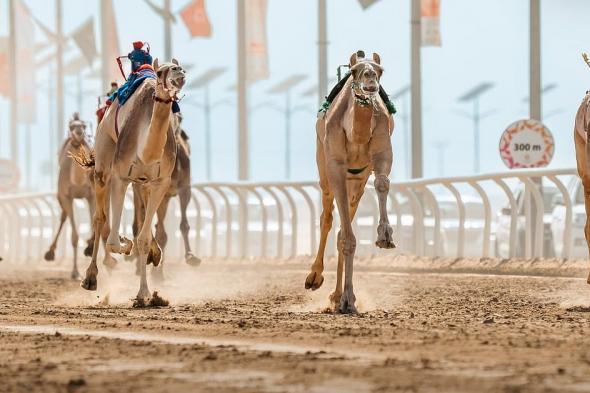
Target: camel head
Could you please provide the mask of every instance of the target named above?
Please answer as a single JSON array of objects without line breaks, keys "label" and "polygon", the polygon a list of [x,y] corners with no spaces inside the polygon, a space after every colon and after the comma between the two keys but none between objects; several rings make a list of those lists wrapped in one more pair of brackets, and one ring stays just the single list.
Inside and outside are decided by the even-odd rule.
[{"label": "camel head", "polygon": [[368,96],[375,96],[379,91],[380,86],[379,81],[383,72],[383,68],[380,63],[380,56],[374,52],[372,60],[364,58],[364,52],[358,51],[351,56],[349,64],[353,79],[353,88],[357,94]]},{"label": "camel head", "polygon": [[164,63],[160,65],[157,58],[153,61],[153,68],[156,73],[158,82],[158,86],[162,89],[164,93],[169,95],[169,97],[174,98],[180,92],[184,85],[186,80],[186,74],[184,69],[175,58],[171,63]]},{"label": "camel head", "polygon": [[86,123],[78,119],[70,120],[69,127],[69,131],[70,137],[75,144],[82,144],[86,139],[86,130],[87,126]]}]

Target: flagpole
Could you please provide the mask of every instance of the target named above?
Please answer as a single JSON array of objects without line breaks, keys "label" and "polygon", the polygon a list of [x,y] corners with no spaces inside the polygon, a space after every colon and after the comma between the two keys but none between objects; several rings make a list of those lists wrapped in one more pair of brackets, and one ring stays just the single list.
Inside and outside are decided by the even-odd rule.
[{"label": "flagpole", "polygon": [[172,59],[172,37],[171,4],[171,0],[164,0],[164,51],[165,61],[167,62]]},{"label": "flagpole", "polygon": [[328,88],[327,83],[328,76],[327,63],[328,57],[327,50],[328,46],[327,33],[327,0],[318,0],[318,103],[319,107],[322,103],[327,92]]},{"label": "flagpole", "polygon": [[411,17],[411,102],[412,136],[411,140],[412,150],[412,178],[419,178],[423,177],[423,157],[422,134],[422,108],[421,85],[421,0],[411,0],[412,4]]},{"label": "flagpole", "polygon": [[247,93],[247,84],[246,37],[246,8],[245,0],[237,0],[237,53],[238,69],[237,73],[238,101],[237,107],[238,111],[238,180],[248,180],[249,176],[248,115],[247,110],[248,106]]},{"label": "flagpole", "polygon": [[109,65],[111,61],[115,61],[115,59],[109,59],[108,54],[106,48],[108,38],[109,40],[108,30],[109,28],[107,18],[108,4],[107,4],[109,0],[100,0],[100,13],[101,35],[101,61],[102,65],[101,69],[102,91],[101,96],[109,90],[110,83],[109,76]]},{"label": "flagpole", "polygon": [[17,73],[18,73],[16,60],[17,56],[16,37],[16,15],[15,4],[16,0],[9,0],[9,51],[10,55],[9,60],[9,64],[10,70],[9,75],[11,76],[9,85],[10,87],[10,143],[10,155],[15,165],[18,165],[18,160],[19,156],[18,151],[18,127],[17,78]]},{"label": "flagpole", "polygon": [[56,33],[58,41],[56,54],[57,56],[56,83],[56,106],[57,104],[56,112],[57,120],[56,141],[59,146],[63,138],[64,128],[64,81],[63,58],[63,44],[64,42],[62,20],[62,0],[56,0]]}]

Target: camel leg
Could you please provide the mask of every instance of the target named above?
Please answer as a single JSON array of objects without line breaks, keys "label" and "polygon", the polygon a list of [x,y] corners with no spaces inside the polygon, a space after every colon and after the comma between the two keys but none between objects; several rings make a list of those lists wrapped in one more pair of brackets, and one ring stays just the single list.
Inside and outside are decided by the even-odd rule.
[{"label": "camel leg", "polygon": [[[156,232],[155,239],[157,243],[161,248],[163,252],[167,244],[168,237],[165,228],[165,219],[170,199],[170,195],[165,195],[157,209],[157,217]],[[155,267],[152,271],[152,275],[153,279],[161,282],[164,280],[163,263],[163,259],[159,266]]]},{"label": "camel leg", "polygon": [[[88,257],[92,256],[94,241],[96,234],[93,228],[90,229],[92,229],[92,233],[91,237],[87,240],[87,246],[84,251],[84,255]],[[92,194],[86,198],[88,204],[89,210],[90,223],[91,222],[92,222],[94,216],[95,208],[95,204],[96,202],[93,194]]]},{"label": "camel leg", "polygon": [[85,277],[81,284],[81,287],[87,290],[97,290],[97,274],[98,276],[97,259],[101,237],[97,235],[102,233],[107,219],[105,212],[107,208],[109,185],[109,181],[107,177],[103,177],[102,173],[97,172],[95,175],[95,184],[96,206],[95,214],[93,219],[94,231],[96,234],[94,241],[92,257],[90,264],[86,270]]},{"label": "camel leg", "polygon": [[184,243],[185,251],[185,263],[191,266],[199,266],[202,260],[196,256],[192,253],[189,241],[189,234],[190,228],[187,216],[187,211],[188,205],[190,201],[191,195],[191,191],[190,186],[186,186],[179,189],[179,196],[181,215],[180,230],[182,234]]},{"label": "camel leg", "polygon": [[353,232],[346,184],[347,164],[346,149],[344,135],[339,129],[328,130],[327,138],[328,144],[326,147],[327,169],[329,183],[333,190],[335,197],[341,222],[341,235],[338,241],[338,251],[344,256],[345,276],[343,293],[341,297],[340,308],[340,312],[345,313],[356,313],[355,301],[355,297],[353,289],[353,267],[354,255],[356,247],[356,240]]},{"label": "camel leg", "polygon": [[374,186],[378,196],[379,204],[379,214],[378,237],[375,245],[380,248],[389,249],[395,248],[395,245],[393,241],[393,231],[388,219],[387,208],[387,199],[389,191],[390,182],[388,177],[390,173],[392,164],[392,152],[386,150],[372,156],[375,176]]},{"label": "camel leg", "polygon": [[106,246],[107,252],[119,253],[129,255],[132,248],[132,243],[130,240],[123,238],[124,245],[121,245],[121,239],[119,235],[121,218],[126,192],[130,181],[122,179],[118,176],[114,176],[111,182],[111,220],[110,233],[108,237]]},{"label": "camel leg", "polygon": [[[132,230],[134,238],[134,244],[137,244],[137,238],[140,228],[143,223],[143,218],[145,214],[144,202],[142,197],[140,188],[137,184],[133,183],[132,188],[133,188],[134,210],[134,215],[133,219]],[[140,274],[140,266],[138,253],[136,248],[133,249],[133,254],[129,257],[135,259],[136,270],[135,273],[138,277]]]},{"label": "camel leg", "polygon": [[137,295],[138,301],[149,298],[150,294],[147,282],[146,269],[148,254],[150,251],[153,238],[151,227],[155,213],[168,189],[170,181],[168,180],[152,186],[147,186],[150,188],[145,192],[146,196],[144,200],[146,205],[145,215],[143,223],[137,239],[137,246],[139,255],[140,267],[140,288]]},{"label": "camel leg", "polygon": [[117,266],[117,261],[107,249],[106,244],[107,244],[107,240],[110,234],[110,228],[109,224],[110,214],[110,193],[107,192],[105,203],[105,222],[102,231],[101,236],[105,252],[104,253],[103,262],[102,262],[109,272],[113,270]]},{"label": "camel leg", "polygon": [[305,282],[305,289],[317,290],[323,284],[324,278],[322,274],[324,269],[324,264],[323,262],[327,240],[333,221],[334,195],[330,189],[327,176],[324,149],[319,140],[317,140],[316,159],[320,180],[320,186],[322,194],[322,212],[320,218],[320,238],[318,250],[316,258],[311,267],[311,271],[308,275]]},{"label": "camel leg", "polygon": [[55,251],[60,234],[64,224],[67,218],[67,214],[60,200],[60,206],[62,210],[60,218],[60,223],[57,232],[51,245],[50,246],[49,250],[45,253],[44,258],[47,261],[54,261],[55,257]]},{"label": "camel leg", "polygon": [[69,218],[71,227],[71,243],[73,250],[73,268],[71,274],[71,279],[79,279],[80,275],[78,270],[77,263],[78,245],[79,237],[75,220],[74,214],[73,203],[73,199],[69,199],[65,201],[63,206]]},{"label": "camel leg", "polygon": [[[587,218],[590,217],[590,179],[583,179],[582,182],[584,190],[585,207],[587,219],[585,227],[585,236],[589,250],[590,255],[590,220]],[[590,273],[587,279],[587,283],[590,284]]]},{"label": "camel leg", "polygon": [[[351,217],[351,222],[354,218],[356,213],[365,188],[366,183],[368,179],[368,171],[366,176],[363,178],[355,178],[347,183],[348,187],[347,189],[349,197],[349,205]],[[342,285],[342,280],[344,260],[344,255],[340,251],[338,255],[337,276],[336,287],[334,292],[330,296],[330,300],[334,310],[337,310],[340,304],[341,298],[343,292]],[[339,231],[337,237],[339,243],[341,240],[341,231]]]}]

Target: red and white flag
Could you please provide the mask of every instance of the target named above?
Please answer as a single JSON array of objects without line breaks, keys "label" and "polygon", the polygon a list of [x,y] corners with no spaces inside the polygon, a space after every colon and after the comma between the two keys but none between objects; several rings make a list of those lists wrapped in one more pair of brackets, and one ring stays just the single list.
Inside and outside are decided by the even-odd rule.
[{"label": "red and white flag", "polygon": [[16,50],[17,53],[16,60],[18,70],[16,83],[17,83],[18,116],[19,122],[26,124],[31,124],[36,122],[36,103],[35,64],[34,51],[35,47],[34,24],[29,11],[21,1],[15,1]]},{"label": "red and white flag", "polygon": [[246,74],[248,82],[254,82],[259,80],[268,79],[269,75],[267,39],[266,29],[267,7],[267,0],[246,0],[246,38],[247,68]]},{"label": "red and white flag", "polygon": [[205,0],[194,0],[186,6],[180,13],[182,19],[192,37],[211,37],[211,25],[206,12],[205,4]]},{"label": "red and white flag", "polygon": [[422,46],[441,46],[440,23],[440,0],[421,0],[421,22]]}]

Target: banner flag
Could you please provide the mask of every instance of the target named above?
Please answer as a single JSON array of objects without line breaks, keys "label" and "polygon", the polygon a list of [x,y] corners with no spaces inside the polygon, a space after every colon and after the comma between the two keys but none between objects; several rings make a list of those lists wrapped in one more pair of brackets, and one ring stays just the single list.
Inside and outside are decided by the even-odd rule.
[{"label": "banner flag", "polygon": [[72,38],[80,50],[82,54],[87,61],[88,65],[92,65],[93,62],[96,57],[97,53],[95,37],[94,30],[94,19],[91,17],[71,34]]},{"label": "banner flag", "polygon": [[191,37],[211,37],[211,25],[206,12],[205,5],[205,0],[194,0],[186,6],[180,13],[184,23],[189,31]]},{"label": "banner flag", "polygon": [[260,80],[268,79],[269,75],[268,54],[266,28],[267,6],[267,0],[246,0],[246,5],[245,9],[246,15],[246,38],[247,69],[246,73],[248,82],[254,82]]},{"label": "banner flag", "polygon": [[15,1],[16,48],[17,54],[16,59],[18,70],[16,84],[17,82],[18,118],[19,122],[26,124],[31,124],[36,122],[36,102],[35,65],[34,51],[35,47],[34,30],[34,24],[29,12],[21,1]]},{"label": "banner flag", "polygon": [[440,25],[440,0],[421,0],[421,24],[422,46],[441,46]]},{"label": "banner flag", "polygon": [[364,10],[368,8],[380,0],[358,0],[360,4],[363,9]]}]

